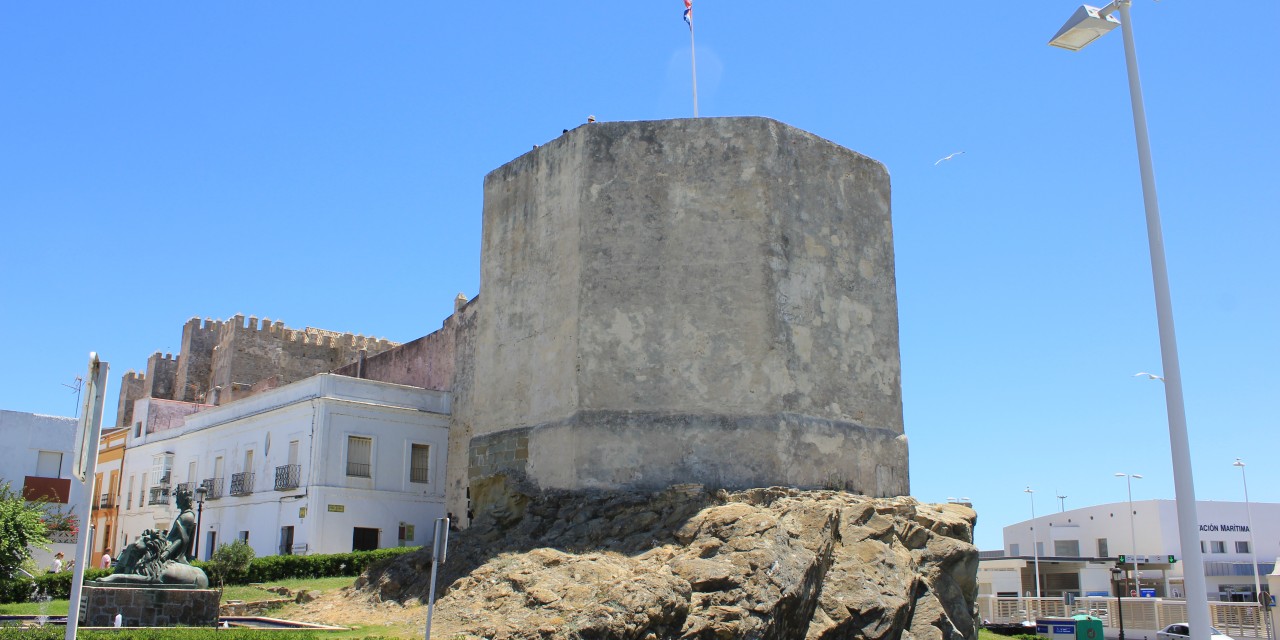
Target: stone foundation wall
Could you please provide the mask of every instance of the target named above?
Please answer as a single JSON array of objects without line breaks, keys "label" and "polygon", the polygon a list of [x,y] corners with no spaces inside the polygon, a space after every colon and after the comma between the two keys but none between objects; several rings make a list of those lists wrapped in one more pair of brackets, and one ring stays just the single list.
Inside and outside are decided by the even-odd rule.
[{"label": "stone foundation wall", "polygon": [[86,584],[82,589],[79,621],[81,625],[93,627],[112,627],[117,614],[122,615],[122,627],[136,627],[215,626],[219,615],[219,591],[210,589],[155,588],[131,588],[90,586]]}]

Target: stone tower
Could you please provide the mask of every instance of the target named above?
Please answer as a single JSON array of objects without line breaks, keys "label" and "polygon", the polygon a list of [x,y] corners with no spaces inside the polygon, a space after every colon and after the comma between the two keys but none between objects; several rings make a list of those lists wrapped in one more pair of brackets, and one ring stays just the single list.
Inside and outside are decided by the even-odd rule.
[{"label": "stone tower", "polygon": [[837,487],[880,497],[909,494],[907,447],[903,426],[889,177],[883,164],[774,120],[753,117],[585,124],[490,173],[485,179],[481,287],[484,307],[476,326],[468,471],[473,494],[510,481],[541,489],[654,488],[689,482],[729,488],[773,486]]}]

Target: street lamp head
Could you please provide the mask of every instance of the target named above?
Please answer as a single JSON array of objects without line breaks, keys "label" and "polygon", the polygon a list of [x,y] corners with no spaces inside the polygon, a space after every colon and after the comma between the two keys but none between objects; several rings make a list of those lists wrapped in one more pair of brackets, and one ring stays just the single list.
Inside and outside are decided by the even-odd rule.
[{"label": "street lamp head", "polygon": [[1118,472],[1114,474],[1116,478],[1117,477],[1127,477],[1128,474]]},{"label": "street lamp head", "polygon": [[1144,476],[1140,474],[1131,474],[1131,477],[1137,479],[1142,479]]},{"label": "street lamp head", "polygon": [[1034,493],[1034,490],[1032,489],[1028,486],[1024,491],[1024,492],[1029,493]]},{"label": "street lamp head", "polygon": [[1236,458],[1234,464],[1233,462],[1233,466],[1241,467],[1242,468],[1246,466],[1244,462],[1239,458]]},{"label": "street lamp head", "polygon": [[1118,20],[1112,16],[1102,14],[1099,8],[1086,5],[1081,5],[1053,38],[1047,44],[1072,51],[1077,51],[1083,48],[1113,29],[1120,24]]}]

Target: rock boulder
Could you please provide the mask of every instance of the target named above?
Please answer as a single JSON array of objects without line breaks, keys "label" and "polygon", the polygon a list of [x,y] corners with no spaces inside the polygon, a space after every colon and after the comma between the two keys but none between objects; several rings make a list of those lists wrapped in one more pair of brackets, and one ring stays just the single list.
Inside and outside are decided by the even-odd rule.
[{"label": "rock boulder", "polygon": [[[878,499],[836,491],[777,488],[707,492],[696,486],[678,486],[659,493],[550,493],[530,498],[522,519],[482,522],[452,537],[448,563],[442,567],[435,620],[471,636],[499,639],[632,639],[689,638],[726,640],[739,638],[825,640],[843,638],[942,640],[976,640],[977,550],[971,543],[975,512],[956,504],[928,505],[907,497]],[[430,567],[426,548],[369,570],[355,586],[369,598],[403,602],[427,600]]]}]

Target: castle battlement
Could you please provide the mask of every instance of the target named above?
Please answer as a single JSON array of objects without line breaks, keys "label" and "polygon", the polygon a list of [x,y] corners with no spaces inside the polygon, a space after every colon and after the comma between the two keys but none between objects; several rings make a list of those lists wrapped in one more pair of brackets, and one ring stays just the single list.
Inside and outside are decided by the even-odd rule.
[{"label": "castle battlement", "polygon": [[221,331],[224,325],[223,321],[210,318],[204,318],[203,320],[197,316],[193,316],[184,324],[184,332],[190,331],[195,332],[197,331],[212,334]]},{"label": "castle battlement", "polygon": [[226,402],[250,393],[250,389],[260,381],[274,377],[279,383],[288,383],[337,368],[354,359],[360,349],[376,354],[391,349],[399,344],[379,338],[307,327],[303,329],[290,329],[283,321],[238,313],[227,320],[191,316],[183,325],[181,348],[177,354],[157,351],[148,358],[146,373],[131,372],[123,379],[118,426],[127,425],[133,401],[143,397],[167,399],[185,402],[196,402],[208,397],[212,388],[220,386],[232,392],[220,398]]}]

